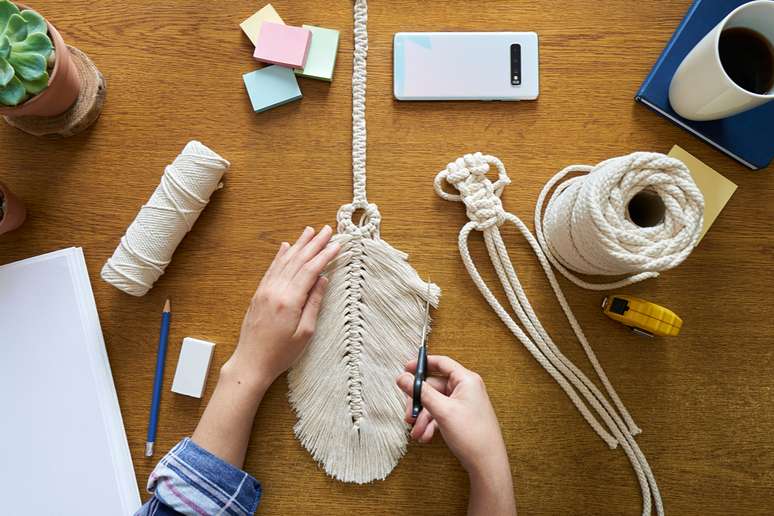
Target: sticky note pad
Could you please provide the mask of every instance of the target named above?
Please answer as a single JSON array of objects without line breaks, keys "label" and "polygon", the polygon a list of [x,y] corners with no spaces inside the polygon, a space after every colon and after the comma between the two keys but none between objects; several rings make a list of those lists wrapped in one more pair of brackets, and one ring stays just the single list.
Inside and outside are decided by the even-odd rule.
[{"label": "sticky note pad", "polygon": [[282,19],[270,3],[268,4],[242,22],[240,26],[254,46],[257,44],[259,34],[263,23],[268,21],[279,24],[284,24]]},{"label": "sticky note pad", "polygon": [[171,390],[176,393],[198,398],[202,396],[215,344],[194,338],[186,337],[183,341]]},{"label": "sticky note pad", "polygon": [[254,112],[261,112],[286,103],[302,98],[302,94],[299,88],[295,75],[291,69],[280,66],[273,65],[242,75]]},{"label": "sticky note pad", "polygon": [[311,43],[307,57],[305,67],[294,70],[296,74],[305,77],[328,81],[332,81],[333,73],[335,65],[339,42],[339,31],[325,28],[308,25],[301,26],[311,31],[312,35]]},{"label": "sticky note pad", "polygon": [[293,68],[303,68],[305,64],[311,40],[311,33],[309,29],[268,22],[264,22],[259,33],[254,54],[255,58],[261,61]]},{"label": "sticky note pad", "polygon": [[737,188],[737,185],[732,182],[698,159],[680,147],[675,144],[668,155],[682,161],[688,168],[694,180],[704,196],[705,205],[704,216],[704,224],[701,236],[703,238]]}]

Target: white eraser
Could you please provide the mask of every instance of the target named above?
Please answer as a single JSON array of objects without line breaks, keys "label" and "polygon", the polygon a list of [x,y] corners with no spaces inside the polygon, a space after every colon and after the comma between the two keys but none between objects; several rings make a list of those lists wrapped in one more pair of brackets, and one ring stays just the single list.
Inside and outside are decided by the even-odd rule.
[{"label": "white eraser", "polygon": [[171,390],[176,393],[194,397],[201,398],[204,390],[207,375],[215,344],[213,343],[189,337],[185,337],[183,341]]}]

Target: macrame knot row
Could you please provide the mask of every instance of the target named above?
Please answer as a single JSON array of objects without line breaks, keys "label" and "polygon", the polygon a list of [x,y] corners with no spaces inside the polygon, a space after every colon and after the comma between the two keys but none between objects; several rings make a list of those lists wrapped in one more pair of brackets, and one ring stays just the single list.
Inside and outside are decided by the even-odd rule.
[{"label": "macrame knot row", "polygon": [[[511,182],[501,161],[495,157],[478,152],[474,154],[467,154],[448,164],[445,170],[441,171],[435,178],[435,189],[439,196],[447,200],[465,203],[467,216],[474,224],[476,230],[483,231],[493,226],[500,226],[506,220],[500,197],[504,188]],[[494,164],[498,171],[498,178],[494,183],[486,176],[490,169],[490,164]],[[444,181],[459,191],[461,195],[451,194],[443,190]]]}]

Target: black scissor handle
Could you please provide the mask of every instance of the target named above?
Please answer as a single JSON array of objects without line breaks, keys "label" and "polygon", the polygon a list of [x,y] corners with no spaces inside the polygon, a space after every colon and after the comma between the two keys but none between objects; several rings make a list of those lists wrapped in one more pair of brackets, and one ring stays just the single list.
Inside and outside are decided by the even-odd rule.
[{"label": "black scissor handle", "polygon": [[426,380],[427,366],[427,348],[423,345],[419,349],[416,372],[414,381],[412,401],[412,417],[416,418],[422,410],[421,396],[422,384]]}]

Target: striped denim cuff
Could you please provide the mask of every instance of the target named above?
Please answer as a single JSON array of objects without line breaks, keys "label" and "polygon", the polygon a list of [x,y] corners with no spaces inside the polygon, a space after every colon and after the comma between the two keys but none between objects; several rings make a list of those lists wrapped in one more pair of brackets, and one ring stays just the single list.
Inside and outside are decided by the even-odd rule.
[{"label": "striped denim cuff", "polygon": [[251,476],[200,447],[187,437],[174,447],[158,464],[150,476],[147,489],[162,502],[183,515],[200,516],[219,514],[238,516],[248,516],[254,514],[260,501],[261,491],[260,483]]}]

